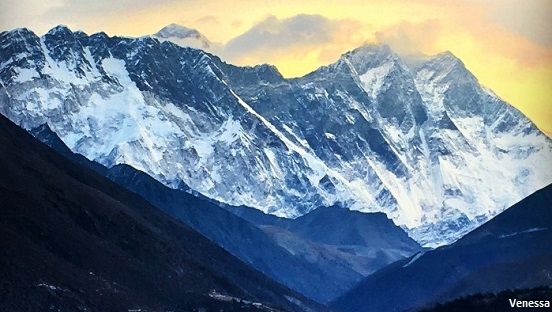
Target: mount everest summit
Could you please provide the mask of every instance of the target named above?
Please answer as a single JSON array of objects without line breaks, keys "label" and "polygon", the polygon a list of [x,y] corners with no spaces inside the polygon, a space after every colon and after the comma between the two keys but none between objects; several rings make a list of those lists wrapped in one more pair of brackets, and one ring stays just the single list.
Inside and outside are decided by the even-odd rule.
[{"label": "mount everest summit", "polygon": [[297,217],[321,206],[339,205],[366,212],[382,211],[408,231],[412,237],[425,246],[436,246],[451,242],[536,190],[552,182],[552,173],[547,169],[552,160],[552,142],[519,111],[482,86],[458,58],[448,52],[407,62],[385,45],[366,45],[344,54],[335,62],[300,78],[284,79],[273,66],[236,67],[202,50],[180,46],[157,36],[136,38],[110,37],[103,33],[90,35],[58,25],[41,37],[24,28],[0,33],[0,113],[28,130],[46,124],[74,151],[105,165],[128,164],[153,176],[166,185],[175,188],[190,188],[216,200],[230,204],[250,206],[279,216]]},{"label": "mount everest summit", "polygon": [[170,41],[174,43],[183,47],[190,47],[200,49],[207,50],[213,47],[213,43],[209,41],[206,37],[197,30],[189,28],[174,23],[164,27],[152,36],[162,41]]}]

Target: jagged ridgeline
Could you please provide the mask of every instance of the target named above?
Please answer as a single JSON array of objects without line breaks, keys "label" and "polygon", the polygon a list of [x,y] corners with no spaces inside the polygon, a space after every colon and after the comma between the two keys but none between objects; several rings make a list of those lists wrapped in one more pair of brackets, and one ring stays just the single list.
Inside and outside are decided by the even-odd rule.
[{"label": "jagged ridgeline", "polygon": [[107,166],[124,163],[146,172],[173,189],[185,184],[213,199],[235,205],[246,205],[281,216],[298,217],[317,207],[338,204],[358,210],[384,212],[419,242],[427,246],[434,246],[453,241],[527,195],[551,182],[552,143],[523,114],[480,85],[459,59],[449,53],[420,58],[401,58],[387,46],[367,45],[342,55],[337,62],[297,79],[284,79],[273,66],[236,67],[198,49],[181,47],[167,40],[160,41],[154,37],[129,38],[108,36],[104,33],[89,35],[59,26],[40,37],[25,28],[0,33],[0,112],[27,130],[46,123],[71,149]]}]

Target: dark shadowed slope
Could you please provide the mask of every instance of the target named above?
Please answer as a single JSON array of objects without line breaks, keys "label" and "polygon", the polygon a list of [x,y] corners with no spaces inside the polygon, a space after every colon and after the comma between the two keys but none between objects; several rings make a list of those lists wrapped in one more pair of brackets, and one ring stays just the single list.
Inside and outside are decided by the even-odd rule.
[{"label": "dark shadowed slope", "polygon": [[[186,311],[200,307],[229,310],[248,309],[263,309],[268,306],[289,310],[315,309],[319,307],[247,266],[193,230],[166,215],[141,198],[88,169],[74,164],[40,143],[4,117],[0,115],[0,199],[2,214],[0,221],[0,311],[36,311],[46,307],[64,311],[86,310],[91,311],[125,311],[129,309]],[[260,302],[263,306],[222,300],[230,297],[241,298],[253,302]]]},{"label": "dark shadowed slope", "polygon": [[322,207],[315,210],[294,220],[286,228],[300,236],[316,242],[333,245],[353,245],[380,249],[397,250],[397,252],[412,253],[420,250],[421,248],[406,232],[396,225],[383,213],[362,213],[337,206],[335,207]]},{"label": "dark shadowed slope", "polygon": [[194,195],[184,191],[172,189],[165,186],[145,173],[127,165],[117,165],[111,168],[107,168],[78,154],[72,152],[46,124],[30,131],[33,135],[62,155],[75,162],[90,168],[129,190],[136,193],[160,209],[196,230],[243,261],[277,281],[319,302],[329,302],[348,290],[363,277],[347,264],[342,264],[331,261],[308,261],[291,253],[277,244],[275,240],[255,225],[220,207],[221,204],[198,194]]},{"label": "dark shadowed slope", "polygon": [[[352,287],[365,276],[390,263],[413,254],[421,249],[419,245],[382,213],[363,213],[338,207],[320,208],[300,218],[294,220],[268,215],[253,208],[224,205],[198,194],[193,195],[183,191],[168,188],[148,175],[127,165],[117,165],[109,169],[78,154],[71,152],[56,134],[44,125],[31,131],[37,138],[68,158],[76,162],[92,168],[113,181],[138,194],[162,210],[182,221],[245,262],[283,284],[320,302],[328,302],[338,297]],[[262,219],[255,219],[257,215],[266,216]]]},{"label": "dark shadowed slope", "polygon": [[395,262],[365,279],[359,285],[336,301],[332,306],[339,311],[401,311],[418,308],[472,294],[501,291],[506,289],[529,288],[544,285],[552,285],[552,250],[549,245],[552,240],[552,186],[548,186],[524,199],[455,243],[435,250],[413,256],[409,259]]},{"label": "dark shadowed slope", "polygon": [[186,223],[244,261],[278,281],[320,302],[326,303],[336,298],[348,290],[363,277],[392,262],[409,256],[423,248],[382,213],[363,213],[337,207],[323,207],[295,220],[278,218],[278,226],[260,226],[261,229],[241,218],[223,209],[217,204],[200,197],[166,187],[146,174],[126,165],[118,165],[109,169],[109,178],[139,194],[158,207]]},{"label": "dark shadowed slope", "polygon": [[354,211],[338,206],[321,207],[305,215],[293,220],[281,220],[273,225],[260,226],[268,233],[283,247],[295,255],[314,262],[325,263],[331,268],[342,266],[351,268],[356,272],[364,277],[395,261],[406,258],[422,250],[421,246],[407,235],[405,231],[396,225],[382,213],[365,213]]},{"label": "dark shadowed slope", "polygon": [[109,169],[108,177],[117,183],[142,196],[156,206],[195,229],[240,259],[279,282],[303,294],[320,302],[328,302],[344,293],[363,277],[350,267],[341,265],[328,265],[322,261],[312,263],[294,255],[278,245],[272,238],[256,226],[207,200],[179,190],[170,189],[146,174],[127,165],[118,165]]},{"label": "dark shadowed slope", "polygon": [[248,207],[240,207],[224,206],[229,210],[247,220],[256,224],[263,229],[281,245],[295,255],[307,259],[315,259],[318,263],[328,262],[335,267],[340,266],[350,267],[359,274],[366,276],[380,268],[395,261],[408,257],[422,250],[422,247],[383,213],[365,213],[351,210],[336,205],[331,207],[321,207],[298,218],[294,219],[279,218]]}]

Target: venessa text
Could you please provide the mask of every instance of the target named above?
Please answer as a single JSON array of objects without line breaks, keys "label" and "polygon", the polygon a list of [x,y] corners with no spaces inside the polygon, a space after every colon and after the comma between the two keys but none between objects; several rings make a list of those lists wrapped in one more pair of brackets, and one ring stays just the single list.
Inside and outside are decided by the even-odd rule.
[{"label": "venessa text", "polygon": [[509,299],[510,306],[513,308],[515,307],[518,308],[547,308],[551,307],[550,301],[544,300],[525,300]]}]

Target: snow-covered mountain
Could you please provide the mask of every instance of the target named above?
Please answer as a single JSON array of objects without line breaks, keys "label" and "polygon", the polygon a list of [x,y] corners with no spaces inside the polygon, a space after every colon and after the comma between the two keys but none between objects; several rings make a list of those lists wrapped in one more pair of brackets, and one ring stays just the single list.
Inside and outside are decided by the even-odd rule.
[{"label": "snow-covered mountain", "polygon": [[0,112],[27,129],[47,123],[72,150],[108,166],[125,163],[150,174],[175,189],[184,184],[212,198],[235,205],[246,205],[281,216],[297,217],[317,207],[337,204],[363,211],[381,211],[408,230],[411,236],[426,246],[435,246],[452,241],[532,192],[552,182],[552,143],[520,112],[480,85],[459,59],[446,53],[406,63],[387,46],[367,45],[345,54],[336,62],[301,78],[284,79],[273,66],[236,67],[200,50],[186,48],[150,37],[135,38],[109,37],[102,32],[88,36],[59,25],[40,38],[26,28],[0,33]]},{"label": "snow-covered mountain", "polygon": [[212,43],[202,34],[198,30],[194,29],[188,28],[184,26],[172,23],[166,26],[161,29],[155,34],[153,36],[161,41],[170,41],[183,47],[190,47],[205,50],[207,50],[212,47]]}]

